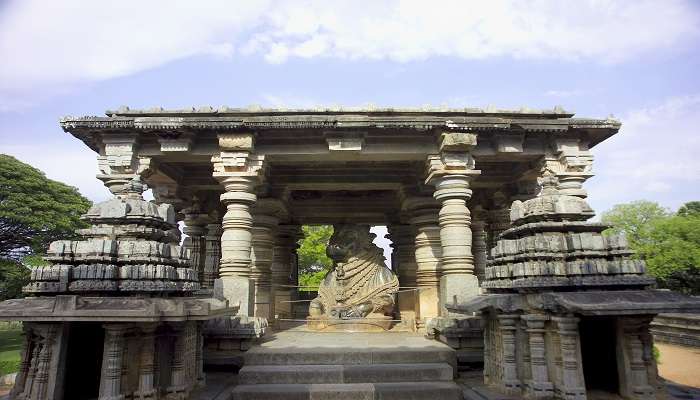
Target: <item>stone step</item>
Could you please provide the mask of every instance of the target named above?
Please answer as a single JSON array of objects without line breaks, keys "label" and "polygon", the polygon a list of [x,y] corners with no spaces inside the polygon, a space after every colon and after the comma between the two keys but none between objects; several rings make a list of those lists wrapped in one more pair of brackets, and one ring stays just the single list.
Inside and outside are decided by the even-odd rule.
[{"label": "stone step", "polygon": [[375,349],[344,349],[340,348],[298,349],[290,348],[261,350],[254,347],[245,354],[245,365],[347,365],[392,364],[446,363],[452,366],[456,366],[456,352],[445,346],[436,348],[419,348],[403,349],[399,347],[392,349],[383,348]]},{"label": "stone step", "polygon": [[343,383],[412,382],[441,381],[451,381],[453,377],[453,368],[449,364],[444,363],[388,364],[348,365],[311,364],[303,365],[246,365],[239,372],[239,384],[293,384],[297,383],[320,384]]},{"label": "stone step", "polygon": [[355,383],[333,384],[280,384],[258,385],[239,385],[232,392],[232,400],[373,400],[462,400],[461,390],[455,382],[397,382],[395,383]]}]

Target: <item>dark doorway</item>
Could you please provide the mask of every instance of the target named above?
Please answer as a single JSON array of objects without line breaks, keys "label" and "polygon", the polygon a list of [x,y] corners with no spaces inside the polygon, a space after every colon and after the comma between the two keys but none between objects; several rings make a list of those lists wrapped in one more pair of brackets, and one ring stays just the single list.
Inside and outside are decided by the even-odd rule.
[{"label": "dark doorway", "polygon": [[100,323],[71,323],[69,334],[67,353],[64,399],[77,400],[86,400],[98,398],[104,341],[104,331]]},{"label": "dark doorway", "polygon": [[580,334],[582,358],[584,377],[587,390],[604,391],[619,394],[619,382],[616,352],[616,322],[614,318],[602,317],[582,317],[580,323]]}]

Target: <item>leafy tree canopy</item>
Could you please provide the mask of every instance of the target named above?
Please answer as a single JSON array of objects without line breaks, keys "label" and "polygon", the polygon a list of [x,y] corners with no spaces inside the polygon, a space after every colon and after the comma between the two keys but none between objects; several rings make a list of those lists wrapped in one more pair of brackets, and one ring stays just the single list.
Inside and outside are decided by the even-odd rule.
[{"label": "leafy tree canopy", "polygon": [[326,247],[330,238],[333,233],[333,227],[329,225],[320,225],[316,226],[302,226],[304,237],[299,243],[300,247],[297,251],[298,256],[299,282],[299,286],[306,286],[317,287],[326,274],[332,267],[332,260],[326,256]]},{"label": "leafy tree canopy", "polygon": [[677,215],[685,217],[692,216],[700,216],[700,201],[693,201],[683,204],[685,205],[681,206],[677,212]]},{"label": "leafy tree canopy", "polygon": [[90,207],[91,202],[80,194],[76,188],[64,184],[47,178],[43,172],[8,155],[0,154],[0,258],[18,259],[23,256],[34,252],[43,253],[50,242],[57,239],[74,237],[74,229],[84,226],[79,218]]},{"label": "leafy tree canopy", "polygon": [[690,202],[681,207],[675,215],[668,212],[656,203],[645,201],[639,201],[616,206],[610,211],[603,214],[602,221],[613,225],[610,231],[624,232],[628,238],[632,249],[647,262],[648,273],[657,278],[660,286],[690,294],[700,294],[700,211],[700,202]]},{"label": "leafy tree canopy", "polygon": [[612,226],[609,231],[615,233],[624,233],[633,248],[639,244],[649,236],[650,222],[670,216],[669,211],[660,206],[658,203],[642,200],[624,204],[616,205],[610,210],[601,214],[601,221]]}]

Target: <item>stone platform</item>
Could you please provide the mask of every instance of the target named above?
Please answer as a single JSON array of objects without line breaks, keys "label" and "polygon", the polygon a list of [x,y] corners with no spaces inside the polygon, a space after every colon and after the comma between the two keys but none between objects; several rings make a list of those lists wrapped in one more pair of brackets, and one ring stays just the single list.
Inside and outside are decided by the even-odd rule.
[{"label": "stone platform", "polygon": [[333,333],[279,332],[248,351],[245,356],[245,363],[238,375],[238,384],[232,392],[233,399],[426,399],[461,399],[461,390],[453,380],[456,369],[456,355],[454,350],[443,344],[410,333]]}]

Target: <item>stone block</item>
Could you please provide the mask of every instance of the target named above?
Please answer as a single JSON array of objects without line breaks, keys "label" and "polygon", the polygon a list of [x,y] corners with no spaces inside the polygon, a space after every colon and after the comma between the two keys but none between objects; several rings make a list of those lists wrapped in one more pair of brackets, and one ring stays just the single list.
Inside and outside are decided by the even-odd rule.
[{"label": "stone block", "polygon": [[461,304],[466,302],[470,299],[480,294],[478,279],[476,275],[466,274],[449,274],[447,275],[443,275],[440,279],[440,297],[439,295],[441,309],[443,308],[448,304]]},{"label": "stone block", "polygon": [[245,316],[252,316],[254,311],[254,284],[249,278],[237,276],[226,276],[221,278],[222,289],[224,297],[228,300],[230,304],[239,306],[239,310],[238,315]]}]

